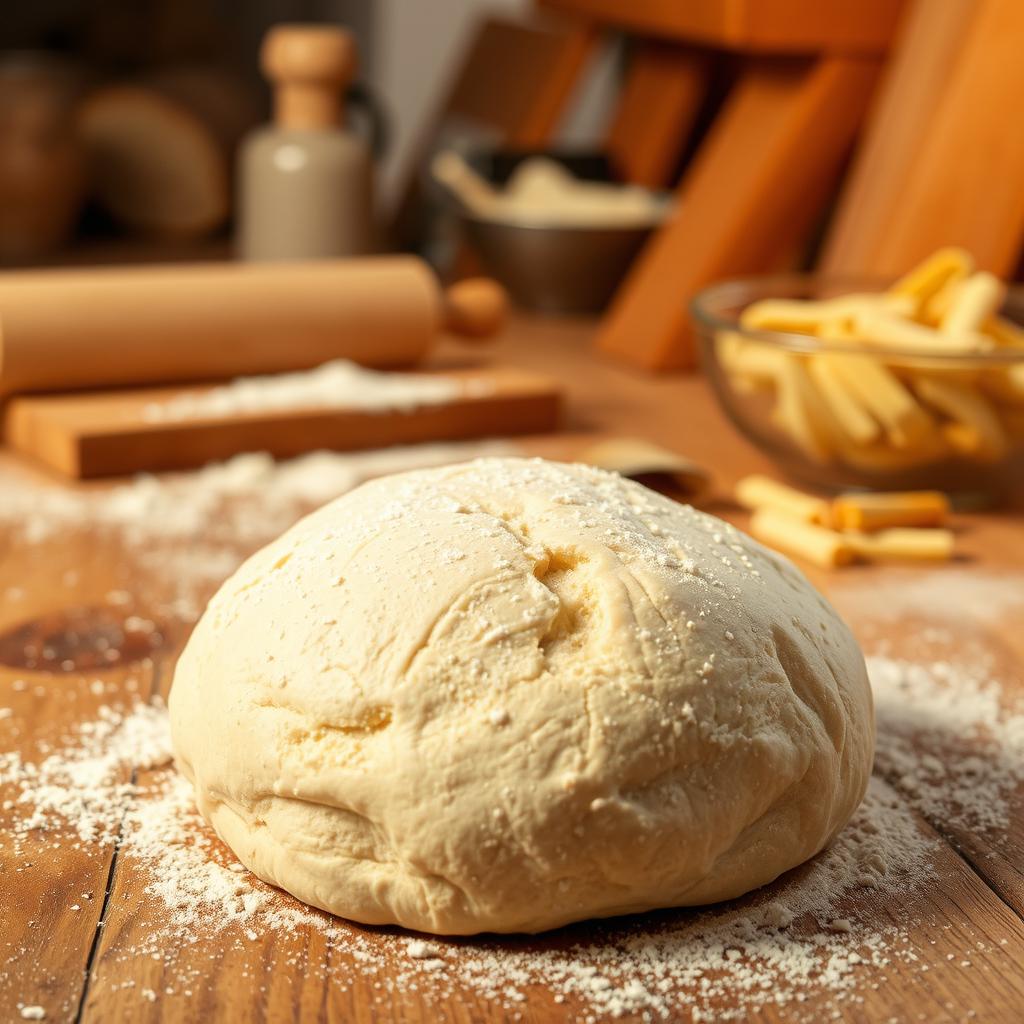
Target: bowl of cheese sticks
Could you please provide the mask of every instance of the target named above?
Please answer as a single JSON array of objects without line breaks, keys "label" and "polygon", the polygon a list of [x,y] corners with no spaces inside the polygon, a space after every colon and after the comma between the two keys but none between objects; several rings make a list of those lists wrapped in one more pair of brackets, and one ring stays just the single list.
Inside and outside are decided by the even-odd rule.
[{"label": "bowl of cheese sticks", "polygon": [[728,281],[705,289],[693,299],[691,310],[697,329],[705,371],[730,420],[789,474],[830,491],[861,487],[878,490],[943,489],[962,505],[987,504],[1024,479],[1024,299],[990,273],[977,270],[966,251],[943,248],[893,283],[834,279],[812,275],[792,275]]}]

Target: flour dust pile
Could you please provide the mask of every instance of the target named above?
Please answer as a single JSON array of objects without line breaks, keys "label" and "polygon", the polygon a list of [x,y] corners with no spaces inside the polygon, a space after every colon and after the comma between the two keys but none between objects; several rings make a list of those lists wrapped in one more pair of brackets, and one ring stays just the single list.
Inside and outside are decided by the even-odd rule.
[{"label": "flour dust pile", "polygon": [[486,394],[487,388],[478,381],[467,385],[449,377],[368,369],[340,358],[310,370],[263,376],[237,378],[228,384],[197,392],[187,392],[162,403],[151,403],[143,408],[143,418],[150,422],[169,422],[199,419],[229,418],[234,416],[308,410],[410,411],[425,406],[449,403],[462,396]]}]

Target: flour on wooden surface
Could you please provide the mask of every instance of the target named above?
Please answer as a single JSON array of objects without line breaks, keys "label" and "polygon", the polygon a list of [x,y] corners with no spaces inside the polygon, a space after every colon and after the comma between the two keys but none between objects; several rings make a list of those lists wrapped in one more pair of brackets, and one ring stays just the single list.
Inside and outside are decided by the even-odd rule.
[{"label": "flour on wooden surface", "polygon": [[[912,799],[915,805],[929,820],[953,824],[958,828],[996,833],[1011,825],[1007,791],[1024,782],[1024,714],[1006,714],[1001,687],[975,667],[954,667],[946,661],[923,665],[876,657],[868,660],[874,690],[878,725],[883,741],[876,752],[876,769]],[[920,753],[922,739],[927,738],[930,754]]]},{"label": "flour on wooden surface", "polygon": [[38,761],[25,763],[17,752],[0,753],[0,785],[14,785],[18,794],[13,825],[9,826],[7,843],[18,853],[22,839],[39,831],[47,831],[57,822],[63,830],[72,829],[80,843],[112,843],[120,829],[122,820],[134,803],[137,791],[131,780],[131,772],[168,763],[171,753],[166,711],[162,704],[140,704],[129,713],[102,706],[96,719],[78,724],[72,744],[53,750],[45,743],[39,752],[45,755]]},{"label": "flour on wooden surface", "polygon": [[1008,613],[1024,609],[1024,578],[1019,574],[998,574],[965,567],[930,569],[926,574],[916,570],[889,569],[882,593],[876,578],[861,582],[856,577],[839,581],[828,595],[842,612],[854,616],[865,615],[877,622],[916,616],[938,623],[961,624],[966,621],[983,624],[1001,621]]},{"label": "flour on wooden surface", "polygon": [[[166,714],[161,703],[104,710],[95,721],[78,725],[61,745],[44,745],[35,761],[8,754],[0,757],[0,780],[14,796],[3,806],[10,818],[5,843],[15,858],[30,858],[35,844],[56,841],[92,849],[118,843],[121,868],[129,879],[143,879],[144,892],[128,892],[143,922],[131,940],[105,954],[113,958],[158,960],[164,977],[176,979],[162,994],[179,996],[201,990],[203,969],[187,952],[190,940],[207,934],[239,964],[249,964],[253,945],[272,933],[275,956],[297,957],[290,944],[311,928],[321,932],[332,949],[331,984],[345,987],[365,976],[393,991],[414,990],[423,999],[442,1000],[466,988],[515,1015],[531,986],[546,986],[571,1019],[590,1021],[631,1014],[655,1020],[687,1014],[694,1020],[745,1019],[761,1005],[785,1006],[799,1019],[805,1002],[808,1021],[860,1000],[863,969],[927,972],[970,964],[972,955],[998,953],[998,947],[973,944],[952,962],[925,963],[926,952],[912,942],[905,907],[937,881],[933,860],[946,848],[918,824],[922,814],[952,828],[979,829],[995,847],[1004,841],[1024,760],[1024,706],[1009,706],[998,681],[950,664],[918,665],[877,657],[869,661],[880,721],[876,772],[865,802],[829,850],[769,887],[726,906],[592,924],[586,940],[572,941],[572,928],[550,938],[446,939],[389,935],[334,920],[261,883],[237,864],[196,813],[189,784],[165,764],[170,752]],[[941,760],[941,752],[967,734],[974,740],[973,760]]]},{"label": "flour on wooden surface", "polygon": [[169,422],[317,409],[329,410],[392,411],[408,412],[420,407],[448,403],[466,394],[468,389],[474,394],[481,394],[482,382],[463,383],[453,378],[423,374],[383,372],[365,368],[347,360],[338,359],[311,370],[263,376],[242,377],[205,391],[187,392],[167,401],[150,403],[143,407],[142,418],[149,422]]},{"label": "flour on wooden surface", "polygon": [[[0,524],[12,531],[16,540],[27,545],[54,544],[72,532],[88,530],[99,540],[108,535],[143,570],[151,572],[154,583],[147,586],[147,603],[158,602],[151,610],[169,618],[195,620],[210,594],[251,552],[273,539],[312,509],[377,476],[487,456],[515,454],[516,448],[502,440],[406,446],[356,453],[315,452],[290,461],[278,462],[265,453],[246,453],[191,473],[138,476],[128,483],[102,488],[73,488],[25,478],[6,468],[0,470]],[[129,603],[133,595],[124,593],[122,603]]]},{"label": "flour on wooden surface", "polygon": [[[266,453],[244,453],[222,463],[213,463],[195,472],[160,475],[138,474],[131,482],[110,487],[73,489],[54,483],[27,480],[8,469],[0,469],[0,521],[17,529],[28,544],[54,539],[70,527],[112,528],[122,531],[128,543],[141,543],[164,538],[193,538],[228,516],[227,535],[240,528],[248,539],[277,535],[305,505],[323,504],[372,477],[490,455],[515,452],[514,446],[498,441],[403,446],[357,453],[316,452],[289,461],[277,462]],[[246,502],[248,507],[225,508],[231,501]]]}]

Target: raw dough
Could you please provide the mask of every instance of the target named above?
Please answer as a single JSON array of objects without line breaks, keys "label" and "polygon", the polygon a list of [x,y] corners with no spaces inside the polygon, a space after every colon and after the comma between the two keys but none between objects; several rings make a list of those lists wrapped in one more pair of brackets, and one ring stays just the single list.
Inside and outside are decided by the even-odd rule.
[{"label": "raw dough", "polygon": [[823,849],[847,820],[863,796],[872,762],[874,731],[870,690],[861,653],[843,622],[793,565],[727,524],[604,471],[535,460],[490,459],[374,480],[312,514],[245,563],[213,598],[179,662],[170,699],[174,745],[181,770],[193,781],[201,811],[251,871],[309,903],[362,923],[392,923],[436,933],[538,931],[579,919],[717,901],[764,884]]}]

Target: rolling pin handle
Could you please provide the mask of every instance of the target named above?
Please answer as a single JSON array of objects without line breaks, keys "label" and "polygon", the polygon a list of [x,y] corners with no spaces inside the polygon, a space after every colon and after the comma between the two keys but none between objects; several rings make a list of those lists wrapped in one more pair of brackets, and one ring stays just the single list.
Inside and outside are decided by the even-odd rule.
[{"label": "rolling pin handle", "polygon": [[464,340],[475,341],[491,338],[501,330],[507,318],[508,298],[505,289],[498,283],[488,278],[478,277],[460,281],[447,288],[444,293],[443,326],[445,330],[458,335]]}]

